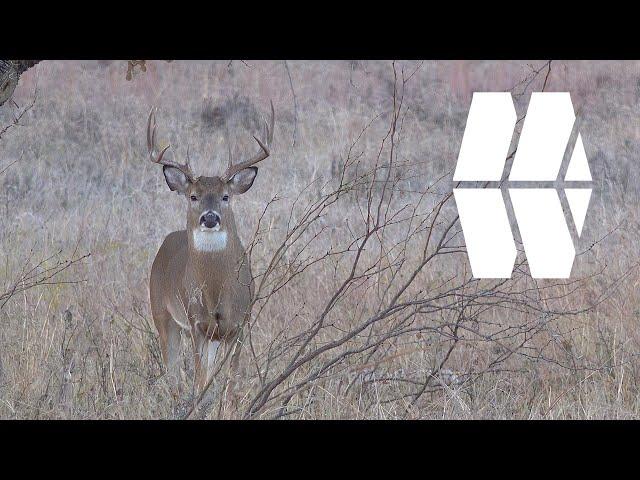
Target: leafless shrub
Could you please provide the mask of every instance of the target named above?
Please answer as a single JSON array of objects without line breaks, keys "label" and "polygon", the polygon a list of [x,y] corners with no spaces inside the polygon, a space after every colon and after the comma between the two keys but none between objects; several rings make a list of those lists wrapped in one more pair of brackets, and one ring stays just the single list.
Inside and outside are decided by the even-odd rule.
[{"label": "leafless shrub", "polygon": [[[398,72],[394,63],[391,109],[373,119],[350,145],[338,175],[315,188],[310,183],[291,202],[288,219],[278,219],[285,227],[274,232],[268,217],[273,204],[287,200],[276,195],[263,210],[249,248],[254,265],[256,288],[252,317],[246,321],[245,351],[246,363],[239,410],[221,393],[214,416],[239,415],[243,418],[277,418],[305,415],[319,396],[348,400],[366,412],[378,409],[378,415],[397,418],[420,417],[424,398],[443,391],[457,402],[462,412],[470,412],[463,398],[472,394],[475,380],[510,369],[513,356],[533,362],[552,362],[572,371],[602,369],[603,365],[588,364],[570,349],[561,320],[587,314],[607,298],[615,287],[615,282],[587,301],[581,299],[581,288],[587,279],[539,282],[532,279],[521,253],[511,280],[475,280],[466,269],[464,243],[446,175],[418,190],[411,184],[417,169],[425,168],[425,163],[404,161],[398,153],[408,110],[404,103],[404,93],[415,72]],[[388,122],[388,129],[377,150],[369,155],[358,144],[373,122]],[[296,283],[311,286],[291,317],[272,318],[275,307],[301,293]],[[361,222],[355,223],[340,218],[340,210],[357,204]],[[272,252],[261,248],[267,235],[279,237]],[[534,75],[549,73],[549,62]],[[336,235],[337,230],[347,231],[349,235]],[[225,357],[218,371],[224,371]],[[269,322],[269,335],[263,330]]]},{"label": "leafless shrub", "polygon": [[[387,63],[289,62],[298,107],[296,119],[291,83],[282,62],[220,63],[150,64],[147,73],[128,83],[120,66],[109,76],[93,62],[80,71],[73,62],[45,62],[39,69],[46,98],[0,141],[2,181],[0,236],[0,293],[18,288],[0,311],[0,416],[8,418],[183,418],[192,408],[193,365],[189,341],[182,360],[183,394],[175,403],[165,375],[148,306],[147,279],[153,256],[167,231],[183,228],[178,199],[168,195],[159,172],[147,167],[137,133],[159,92],[178,145],[209,169],[226,161],[225,129],[246,128],[232,100],[236,92],[251,105],[273,97],[278,117],[272,164],[262,169],[252,193],[237,204],[240,234],[249,249],[257,288],[252,317],[246,321],[240,375],[230,379],[225,351],[212,387],[214,402],[202,413],[209,418],[627,418],[639,415],[637,354],[640,350],[637,260],[637,176],[632,169],[637,66],[617,62],[607,95],[594,90],[597,74],[614,70],[609,63],[519,62],[428,62],[411,77],[419,63],[398,63],[394,72]],[[571,89],[572,98],[598,103],[584,110],[588,125],[582,132],[597,185],[571,281],[533,281],[521,248],[512,280],[472,280],[449,183],[473,87],[514,88],[517,112],[523,113],[529,91],[541,89],[547,77],[552,89]],[[82,103],[106,122],[98,143],[75,143],[60,121],[59,112]],[[91,261],[76,262],[42,286],[20,290],[22,275],[53,255],[37,272],[81,256],[91,250]],[[214,129],[201,116],[204,98],[212,98],[211,109],[225,104],[224,119],[213,119]],[[239,151],[260,119],[248,107],[246,129],[232,143]],[[14,98],[21,104],[22,87],[29,85],[32,76],[23,78]],[[2,123],[12,122],[7,102]]]},{"label": "leafless shrub", "polygon": [[[34,287],[65,283],[75,283],[75,280],[67,281],[57,279],[66,270],[87,258],[90,254],[79,255],[75,249],[70,258],[62,258],[62,249],[44,258],[36,259],[37,252],[32,247],[14,279],[4,278],[4,291],[0,290],[0,311],[12,297]],[[13,122],[6,125],[0,131],[0,139],[12,128],[19,126],[22,119],[35,105],[37,94],[34,92],[31,102],[24,107],[20,109]],[[0,169],[0,175],[4,174],[7,170],[19,162],[20,157]]]},{"label": "leafless shrub", "polygon": [[[47,288],[77,284],[83,280],[68,278],[65,274],[81,264],[88,258],[89,254],[79,254],[77,246],[69,255],[65,255],[62,248],[49,255],[44,255],[39,251],[38,246],[34,244],[29,250],[20,252],[22,259],[12,259],[12,263],[19,265],[17,270],[12,276],[6,267],[0,288],[0,314],[11,300],[30,290],[38,288]],[[70,322],[71,312],[65,312],[65,334],[63,338],[61,353],[62,363],[60,400],[69,412],[72,400],[69,388],[74,359],[73,354],[68,347],[67,328]],[[34,107],[36,100],[36,92],[34,92],[31,102],[19,110],[12,123],[7,125],[0,130],[0,139],[13,128],[20,126],[22,118]],[[0,177],[23,158],[21,157],[0,168]],[[9,258],[14,256],[15,252],[4,252],[0,260],[4,265],[9,266]],[[0,393],[4,387],[2,365],[0,363]],[[49,398],[45,393],[40,399]]]}]

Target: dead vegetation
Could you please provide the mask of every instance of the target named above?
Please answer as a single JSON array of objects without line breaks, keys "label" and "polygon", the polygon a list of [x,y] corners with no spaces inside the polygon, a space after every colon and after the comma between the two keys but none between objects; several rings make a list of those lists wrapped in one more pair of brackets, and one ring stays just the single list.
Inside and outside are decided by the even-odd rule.
[{"label": "dead vegetation", "polygon": [[[138,143],[150,104],[158,100],[177,150],[190,153],[204,169],[225,161],[229,131],[236,150],[254,147],[240,142],[259,120],[256,106],[273,97],[278,117],[271,166],[261,168],[254,189],[236,216],[251,257],[256,285],[253,314],[245,326],[239,405],[227,399],[228,358],[222,358],[214,384],[215,400],[202,414],[208,418],[623,418],[638,416],[638,346],[635,325],[640,316],[637,288],[637,215],[632,206],[638,195],[637,173],[630,173],[624,192],[615,179],[625,165],[608,161],[618,142],[637,152],[631,126],[623,124],[624,82],[617,97],[588,87],[583,77],[597,77],[608,66],[535,62],[531,67],[497,62],[468,65],[413,62],[315,65],[302,63],[153,64],[142,74],[127,83],[116,70],[111,81],[108,68],[81,67],[71,95],[41,73],[36,105],[0,141],[4,189],[2,227],[3,286],[0,307],[0,416],[7,418],[180,418],[188,415],[192,402],[193,368],[187,340],[184,344],[183,380],[187,392],[181,402],[172,402],[149,312],[147,286],[150,263],[164,234],[183,227],[182,202],[165,191],[159,170],[147,165],[144,146]],[[512,89],[520,117],[531,90],[568,88],[584,117],[582,131],[597,186],[570,281],[531,280],[521,246],[513,279],[497,281],[472,279],[451,190],[451,179],[469,101],[465,93],[455,89],[471,82],[474,89]],[[59,110],[100,120],[101,134],[87,143],[80,129],[54,123]],[[602,102],[610,106],[607,127],[596,115]],[[617,82],[635,81],[637,71],[621,72]],[[91,93],[97,78],[111,86]],[[115,94],[123,96],[122,105],[109,103]],[[603,129],[623,125],[608,136]]]}]

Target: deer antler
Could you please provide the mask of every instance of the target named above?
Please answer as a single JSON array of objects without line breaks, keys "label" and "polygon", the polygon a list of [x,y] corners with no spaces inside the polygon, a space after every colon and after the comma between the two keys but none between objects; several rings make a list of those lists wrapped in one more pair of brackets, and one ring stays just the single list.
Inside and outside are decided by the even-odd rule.
[{"label": "deer antler", "polygon": [[147,131],[147,140],[149,156],[151,161],[158,164],[179,169],[191,182],[195,181],[196,177],[193,173],[189,164],[189,159],[183,164],[178,163],[164,159],[162,158],[166,152],[171,146],[170,144],[165,147],[161,150],[158,150],[156,144],[156,123],[154,109],[152,108],[148,118]]},{"label": "deer antler", "polygon": [[234,165],[231,159],[231,154],[229,154],[229,165],[227,169],[221,177],[224,182],[229,181],[236,173],[257,163],[269,157],[270,153],[269,147],[273,139],[274,123],[275,117],[273,104],[271,100],[270,104],[271,108],[271,115],[270,124],[265,121],[266,131],[266,144],[255,136],[254,138],[260,147],[258,153],[251,158],[247,160]]}]

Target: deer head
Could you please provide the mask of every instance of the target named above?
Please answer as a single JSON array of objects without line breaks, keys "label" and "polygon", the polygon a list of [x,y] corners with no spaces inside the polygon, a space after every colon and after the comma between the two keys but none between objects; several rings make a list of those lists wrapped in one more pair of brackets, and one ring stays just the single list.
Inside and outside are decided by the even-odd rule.
[{"label": "deer head", "polygon": [[187,214],[187,231],[192,233],[196,250],[219,250],[225,248],[229,232],[235,235],[236,227],[232,209],[233,197],[244,193],[250,189],[257,175],[258,169],[255,165],[270,155],[269,146],[273,138],[274,116],[273,102],[271,104],[271,118],[269,123],[265,122],[266,130],[265,143],[254,136],[260,148],[256,154],[247,160],[234,164],[229,150],[228,167],[222,175],[210,177],[196,176],[190,167],[188,155],[184,165],[164,158],[170,144],[159,150],[156,145],[156,123],[153,108],[149,116],[147,128],[147,140],[149,155],[152,162],[162,165],[165,179],[169,189],[185,196],[188,205]]}]

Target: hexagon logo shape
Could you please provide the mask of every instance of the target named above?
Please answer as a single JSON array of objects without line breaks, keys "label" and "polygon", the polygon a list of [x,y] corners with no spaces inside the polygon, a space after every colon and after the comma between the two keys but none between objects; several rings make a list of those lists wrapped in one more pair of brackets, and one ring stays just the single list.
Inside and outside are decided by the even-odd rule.
[{"label": "hexagon logo shape", "polygon": [[[575,248],[562,206],[558,190],[548,183],[556,182],[573,128],[575,116],[569,92],[534,92],[531,98],[504,194],[509,197],[532,278],[569,279],[575,256]],[[473,275],[477,278],[510,278],[517,253],[502,189],[498,188],[465,188],[465,182],[496,182],[502,180],[508,151],[516,122],[516,115],[511,96],[508,92],[475,92],[473,97],[453,179],[461,184],[453,190]],[[582,234],[592,188],[563,188],[578,236]],[[578,134],[563,183],[592,181],[582,137]],[[536,188],[519,188],[511,182],[541,182]]]}]

